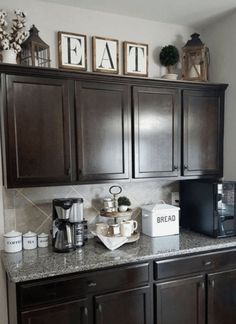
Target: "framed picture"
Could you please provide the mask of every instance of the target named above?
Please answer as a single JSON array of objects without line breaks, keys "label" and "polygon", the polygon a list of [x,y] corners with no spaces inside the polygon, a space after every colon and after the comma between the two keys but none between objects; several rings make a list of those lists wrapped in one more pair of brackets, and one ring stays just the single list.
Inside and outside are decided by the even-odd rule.
[{"label": "framed picture", "polygon": [[124,58],[124,74],[128,75],[147,76],[148,76],[148,46],[149,45],[145,44],[130,42],[123,42]]},{"label": "framed picture", "polygon": [[87,39],[85,35],[63,32],[58,32],[58,48],[59,68],[73,70],[87,70]]},{"label": "framed picture", "polygon": [[94,36],[92,39],[93,61],[93,71],[97,72],[101,72],[118,74],[119,70],[119,44],[118,40],[109,38],[105,38]]}]

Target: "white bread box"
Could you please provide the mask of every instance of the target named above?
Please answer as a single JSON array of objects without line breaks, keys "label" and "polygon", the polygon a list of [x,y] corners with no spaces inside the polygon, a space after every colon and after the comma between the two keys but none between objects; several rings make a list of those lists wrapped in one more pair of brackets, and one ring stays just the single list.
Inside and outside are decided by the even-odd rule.
[{"label": "white bread box", "polygon": [[146,205],[142,206],[142,232],[146,235],[153,237],[157,237],[162,236],[179,234],[179,207],[178,207],[163,203],[164,204],[158,204]]}]

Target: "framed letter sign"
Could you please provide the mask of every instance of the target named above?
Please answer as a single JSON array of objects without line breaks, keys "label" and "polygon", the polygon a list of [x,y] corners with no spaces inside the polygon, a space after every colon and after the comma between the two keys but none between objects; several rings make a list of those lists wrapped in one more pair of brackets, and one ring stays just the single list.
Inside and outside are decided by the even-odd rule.
[{"label": "framed letter sign", "polygon": [[58,48],[59,64],[59,68],[81,70],[87,70],[87,64],[86,41],[86,37],[87,36],[78,34],[62,32],[58,32]]},{"label": "framed letter sign", "polygon": [[123,43],[124,55],[124,74],[128,75],[147,76],[148,76],[148,46],[147,44],[143,44],[131,42],[125,42]]},{"label": "framed letter sign", "polygon": [[107,38],[105,38],[94,36],[92,40],[93,42],[93,71],[109,73],[113,73],[117,74],[119,70],[119,65],[118,48],[119,44],[118,40]]}]

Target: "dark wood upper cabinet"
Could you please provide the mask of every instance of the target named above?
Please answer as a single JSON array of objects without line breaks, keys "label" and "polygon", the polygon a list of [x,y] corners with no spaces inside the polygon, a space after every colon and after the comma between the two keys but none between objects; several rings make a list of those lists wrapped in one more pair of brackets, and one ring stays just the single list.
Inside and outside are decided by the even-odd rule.
[{"label": "dark wood upper cabinet", "polygon": [[223,91],[199,90],[191,91],[187,90],[183,92],[183,172],[183,176],[222,175],[223,165],[223,113]]},{"label": "dark wood upper cabinet", "polygon": [[236,324],[236,300],[235,296],[236,286],[236,271],[234,268],[233,270],[229,270],[216,273],[209,274],[208,279],[208,322],[206,323],[213,324]]},{"label": "dark wood upper cabinet", "polygon": [[134,134],[134,177],[137,178],[159,177],[172,176],[177,176],[179,168],[179,133],[180,125],[179,102],[178,89],[139,87],[134,87],[133,92],[133,98],[134,118],[133,122]]},{"label": "dark wood upper cabinet", "polygon": [[59,324],[57,323],[64,324],[89,324],[89,307],[87,299],[82,299],[80,300],[72,301],[54,305],[46,307],[42,307],[40,308],[27,311],[23,311],[20,315],[22,324]]},{"label": "dark wood upper cabinet", "polygon": [[4,175],[4,185],[10,188],[33,186],[60,185],[83,183],[90,183],[149,178],[160,178],[185,179],[182,177],[217,177],[223,174],[223,138],[224,92],[228,85],[218,84],[168,81],[119,76],[100,75],[93,73],[79,73],[56,70],[5,65],[0,65],[1,79],[0,101],[1,105],[1,135]]},{"label": "dark wood upper cabinet", "polygon": [[162,283],[155,284],[155,303],[156,303],[154,307],[156,311],[155,316],[155,324],[205,324],[205,293],[204,276],[202,275],[186,278],[173,280]]},{"label": "dark wood upper cabinet", "polygon": [[150,287],[148,286],[146,287],[138,288],[130,290],[111,293],[95,297],[95,306],[96,310],[95,314],[95,320],[96,324],[106,324],[110,323],[115,324],[152,324],[151,320],[152,318],[151,313],[152,309],[150,295]]},{"label": "dark wood upper cabinet", "polygon": [[5,79],[3,76],[1,81],[5,83],[6,94],[2,96],[3,104],[3,111],[5,124],[3,136],[3,145],[5,149],[6,182],[8,187],[15,187],[32,185],[57,184],[70,183],[74,177],[74,171],[73,152],[74,148],[73,141],[73,107],[70,82],[62,79],[7,75]]},{"label": "dark wood upper cabinet", "polygon": [[76,82],[76,109],[78,157],[79,181],[113,180],[120,179],[129,179],[130,122],[128,87],[126,85],[102,83],[88,82]]}]

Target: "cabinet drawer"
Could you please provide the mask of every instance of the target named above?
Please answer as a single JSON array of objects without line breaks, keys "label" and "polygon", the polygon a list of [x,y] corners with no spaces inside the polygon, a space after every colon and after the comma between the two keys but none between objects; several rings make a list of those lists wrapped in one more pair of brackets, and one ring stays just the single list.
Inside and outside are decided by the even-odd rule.
[{"label": "cabinet drawer", "polygon": [[233,251],[217,252],[194,256],[187,256],[175,259],[156,261],[154,263],[154,279],[156,280],[188,274],[200,272],[207,272],[212,269],[216,270],[227,267],[231,267],[236,265],[236,252],[234,249]]},{"label": "cabinet drawer", "polygon": [[149,263],[126,267],[123,267],[89,273],[90,274],[73,275],[43,280],[35,282],[20,284],[18,288],[19,290],[19,305],[22,307],[27,307],[32,305],[52,303],[53,301],[66,300],[71,298],[84,297],[91,293],[100,292],[108,290],[112,290],[135,287],[147,283],[149,280]]}]

